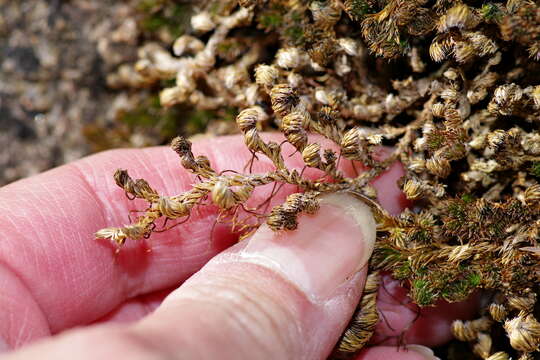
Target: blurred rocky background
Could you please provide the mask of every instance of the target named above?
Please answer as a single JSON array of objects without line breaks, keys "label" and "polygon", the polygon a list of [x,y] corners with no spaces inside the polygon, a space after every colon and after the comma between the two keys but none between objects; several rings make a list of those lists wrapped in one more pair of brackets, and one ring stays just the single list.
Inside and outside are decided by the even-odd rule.
[{"label": "blurred rocky background", "polygon": [[[118,75],[125,70],[127,79],[142,45],[154,44],[167,49],[179,35],[189,30],[189,20],[193,5],[187,1],[159,0],[128,0],[124,1],[104,0],[0,0],[0,185],[28,176],[76,159],[93,152],[116,147],[143,146],[163,144],[177,134],[191,135],[205,130],[213,118],[233,118],[234,114],[218,114],[178,106],[166,109],[159,105],[158,91],[164,84],[126,84],[126,79],[118,82]],[[232,127],[218,123],[211,132],[228,133]]]}]

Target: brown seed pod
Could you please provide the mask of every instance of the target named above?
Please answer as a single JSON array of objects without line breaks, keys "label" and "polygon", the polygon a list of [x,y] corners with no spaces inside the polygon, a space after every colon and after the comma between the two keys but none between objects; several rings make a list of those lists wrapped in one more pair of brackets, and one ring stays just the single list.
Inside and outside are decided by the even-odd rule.
[{"label": "brown seed pod", "polygon": [[257,129],[253,128],[252,128],[245,133],[244,138],[247,148],[253,152],[257,152],[261,151],[263,142],[258,133]]},{"label": "brown seed pod", "polygon": [[500,304],[492,303],[489,307],[489,311],[491,316],[495,321],[500,322],[504,321],[506,318],[508,313],[504,305]]},{"label": "brown seed pod", "polygon": [[335,124],[336,118],[338,114],[337,113],[332,107],[328,106],[323,106],[319,112],[317,118],[319,122],[322,126],[331,126]]},{"label": "brown seed pod", "polygon": [[451,166],[449,161],[440,157],[434,156],[426,161],[425,165],[428,170],[433,174],[441,178],[445,178],[450,174],[451,170]]},{"label": "brown seed pod", "polygon": [[117,169],[114,175],[115,182],[118,186],[124,189],[125,192],[132,195],[136,198],[144,199],[151,202],[157,197],[157,192],[151,188],[147,181],[143,179],[138,179],[134,181],[128,174],[127,170]]},{"label": "brown seed pod", "polygon": [[504,323],[504,327],[509,337],[511,346],[518,351],[528,352],[537,351],[540,344],[540,324],[531,314],[526,316],[518,316],[510,320],[508,320]]},{"label": "brown seed pod", "polygon": [[242,133],[246,133],[248,131],[256,128],[257,123],[259,119],[259,111],[253,108],[249,108],[240,112],[236,118],[236,122],[239,128]]},{"label": "brown seed pod", "polygon": [[502,352],[497,352],[486,358],[486,360],[510,360],[510,356],[506,353],[501,351]]},{"label": "brown seed pod", "polygon": [[298,96],[295,91],[290,85],[286,84],[278,84],[272,88],[270,95],[271,98],[272,108],[276,114],[282,117],[288,114],[299,102]]},{"label": "brown seed pod", "polygon": [[526,296],[512,296],[508,297],[508,304],[511,308],[527,313],[531,313],[536,303],[536,294],[531,292]]},{"label": "brown seed pod", "polygon": [[177,199],[175,200],[169,197],[161,196],[158,201],[156,206],[159,211],[166,217],[172,219],[188,216],[190,213],[190,209],[191,207],[186,204],[182,199]]},{"label": "brown seed pod", "polygon": [[341,8],[337,1],[329,1],[325,3],[315,1],[311,2],[311,3],[309,8],[311,12],[316,25],[321,27],[324,29],[329,29],[335,25],[339,20],[341,16]]},{"label": "brown seed pod", "polygon": [[473,352],[481,358],[484,359],[488,358],[491,353],[492,343],[492,339],[490,338],[492,337],[487,334],[483,333],[479,333],[477,339],[477,341],[473,348]]},{"label": "brown seed pod", "polygon": [[439,19],[437,27],[438,32],[445,32],[452,28],[464,29],[468,29],[473,27],[477,24],[477,20],[474,14],[471,10],[470,7],[464,4],[458,4],[451,8]]},{"label": "brown seed pod", "polygon": [[415,200],[420,199],[423,195],[422,183],[416,180],[412,179],[411,180],[407,180],[403,187],[403,191],[408,199],[411,200]]},{"label": "brown seed pod", "polygon": [[290,143],[298,150],[302,151],[307,144],[308,138],[305,128],[307,124],[306,118],[303,113],[295,111],[290,113],[283,117],[282,122],[282,127],[285,135]]},{"label": "brown seed pod", "polygon": [[454,336],[458,339],[462,341],[473,341],[477,338],[479,333],[487,331],[491,327],[492,323],[489,319],[484,317],[476,320],[470,321],[465,321],[457,320],[452,323],[451,330]]},{"label": "brown seed pod", "polygon": [[215,184],[212,190],[212,201],[222,209],[226,210],[231,208],[236,205],[236,202],[233,191],[230,188],[228,182],[222,180],[218,180]]},{"label": "brown seed pod", "polygon": [[321,155],[320,157],[320,152],[321,146],[316,143],[315,143],[307,145],[303,150],[302,153],[303,160],[307,166],[318,168],[321,166],[322,162]]},{"label": "brown seed pod", "polygon": [[360,135],[360,131],[356,127],[346,131],[341,140],[342,155],[347,158],[353,160],[360,160],[362,157],[362,153],[367,153],[367,141]]},{"label": "brown seed pod", "polygon": [[538,204],[540,203],[540,184],[536,184],[534,185],[529,187],[525,190],[524,195],[524,200],[527,205],[531,205]]},{"label": "brown seed pod", "polygon": [[272,230],[293,230],[297,228],[297,217],[302,211],[311,214],[318,210],[319,206],[317,198],[319,194],[318,192],[308,192],[306,193],[297,193],[288,196],[286,202],[282,205],[277,206],[273,208],[267,220],[267,223]]},{"label": "brown seed pod", "polygon": [[270,88],[273,86],[279,75],[278,69],[274,66],[261,64],[255,68],[255,79],[257,84],[266,87]]}]

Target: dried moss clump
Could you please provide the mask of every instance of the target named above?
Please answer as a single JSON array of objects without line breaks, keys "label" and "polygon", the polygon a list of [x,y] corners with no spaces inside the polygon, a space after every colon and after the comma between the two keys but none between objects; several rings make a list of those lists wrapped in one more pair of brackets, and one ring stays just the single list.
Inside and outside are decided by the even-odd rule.
[{"label": "dried moss clump", "polygon": [[[200,6],[192,20],[192,33],[180,36],[173,44],[172,53],[165,50],[143,51],[135,69],[143,82],[176,78],[174,85],[161,90],[161,105],[190,104],[202,110],[240,108],[236,123],[254,157],[267,156],[276,169],[264,174],[252,174],[248,163],[244,174],[215,172],[206,156],[193,157],[190,141],[179,137],[171,143],[183,166],[201,179],[190,191],[174,196],[163,196],[143,179],[133,180],[124,169],[115,174],[116,183],[132,196],[149,202],[145,213],[125,227],[105,229],[96,234],[121,245],[127,240],[149,237],[159,219],[188,219],[192,208],[214,202],[221,210],[220,220],[230,220],[246,235],[265,221],[276,231],[293,231],[299,212],[316,212],[319,194],[340,191],[353,192],[372,205],[380,223],[378,244],[370,266],[372,273],[362,306],[335,352],[339,355],[353,354],[368,341],[377,318],[375,303],[378,271],[387,270],[410,287],[410,294],[416,305],[430,306],[440,299],[460,302],[477,289],[490,290],[492,302],[477,321],[455,323],[453,330],[458,339],[471,342],[471,350],[482,359],[530,359],[540,346],[540,325],[535,316],[540,250],[540,131],[540,8],[535,2],[519,0],[485,2],[436,0],[329,0],[323,1],[269,0],[215,1]],[[377,205],[376,193],[369,182],[398,160],[406,170],[399,184],[413,206],[399,216],[391,216]],[[262,140],[260,130],[277,127],[302,157],[306,167],[319,169],[327,175],[316,180],[305,179],[302,172],[285,167],[281,144]],[[294,184],[300,191],[289,196],[286,203],[266,212],[263,205],[248,209],[246,203],[255,188],[269,184]],[[368,169],[352,178],[340,170],[339,162],[361,162]],[[337,144],[332,150],[310,140],[309,134],[320,134]],[[393,146],[391,154],[382,160],[376,155],[381,145]],[[509,341],[491,338],[497,325],[507,333]]]}]

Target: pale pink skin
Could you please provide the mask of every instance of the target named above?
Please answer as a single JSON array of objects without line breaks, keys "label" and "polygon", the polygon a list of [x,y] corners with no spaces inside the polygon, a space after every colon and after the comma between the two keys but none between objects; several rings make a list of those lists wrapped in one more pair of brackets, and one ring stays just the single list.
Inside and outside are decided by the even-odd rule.
[{"label": "pale pink skin", "polygon": [[[128,201],[123,191],[115,185],[112,175],[117,168],[127,168],[133,178],[144,178],[162,194],[171,195],[186,191],[196,180],[195,176],[182,169],[177,155],[165,146],[138,150],[115,150],[101,153],[14,183],[0,189],[0,288],[0,348],[14,349],[71,328],[98,323],[130,323],[144,317],[158,307],[165,296],[197,271],[210,259],[236,242],[237,235],[231,233],[226,225],[215,224],[216,207],[205,206],[193,211],[189,221],[166,232],[153,234],[150,240],[142,242],[129,241],[116,256],[114,246],[106,241],[93,240],[93,234],[102,227],[126,225],[129,210],[144,209],[144,201]],[[476,303],[442,304],[436,308],[423,309],[417,320],[416,306],[410,305],[404,290],[393,280],[386,278],[377,303],[384,315],[372,342],[377,345],[410,344],[440,345],[450,339],[449,324],[456,318],[469,318],[474,315]],[[202,140],[194,144],[194,153],[207,155],[216,171],[233,170],[242,172],[251,155],[238,137],[223,137]],[[373,183],[380,193],[380,202],[391,213],[398,214],[408,204],[395,183],[404,171],[398,163]],[[358,359],[422,359],[421,355],[409,352],[405,355],[394,346],[377,346],[361,352]],[[89,331],[110,354],[110,358],[121,355],[126,350],[114,345],[110,327],[96,327]],[[259,173],[273,169],[271,162],[260,154],[253,167],[253,173]],[[288,145],[284,145],[288,166],[303,169],[299,154],[287,157],[295,151]],[[177,326],[188,327],[200,342],[204,341],[206,328],[186,323]],[[268,196],[271,186],[257,190],[251,203],[256,205]],[[272,205],[279,203],[296,187],[286,185],[272,201]],[[351,309],[329,313],[336,319],[325,319],[328,323],[345,321],[345,316]],[[199,344],[208,347],[219,346],[217,353],[226,354],[228,344]],[[55,345],[60,349],[79,346],[77,341]],[[350,175],[353,171],[348,161],[341,160],[342,168]],[[295,290],[280,290],[291,295],[291,302],[297,302]],[[310,177],[322,176],[319,171],[311,169],[305,172]],[[45,357],[30,351],[24,358]],[[279,135],[264,135],[280,141]],[[257,276],[257,269],[245,275]],[[318,139],[323,145],[331,146],[328,142]]]}]

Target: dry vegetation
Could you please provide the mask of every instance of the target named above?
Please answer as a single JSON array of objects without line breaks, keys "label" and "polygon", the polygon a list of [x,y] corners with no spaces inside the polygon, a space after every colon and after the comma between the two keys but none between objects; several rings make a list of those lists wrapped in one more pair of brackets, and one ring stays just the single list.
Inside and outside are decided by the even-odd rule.
[{"label": "dry vegetation", "polygon": [[[205,156],[193,156],[189,140],[177,137],[172,144],[183,166],[201,179],[189,192],[165,197],[143,179],[132,180],[125,169],[117,171],[115,179],[128,195],[148,201],[148,209],[129,226],[101,230],[96,236],[111,239],[120,246],[128,239],[149,238],[159,219],[188,220],[192,209],[212,202],[222,210],[221,221],[229,220],[247,236],[263,221],[276,231],[294,231],[298,213],[317,211],[319,194],[342,191],[354,193],[372,206],[379,219],[379,239],[372,259],[369,286],[361,306],[336,351],[336,357],[356,352],[369,338],[377,317],[375,299],[378,271],[387,270],[410,287],[410,296],[419,306],[429,306],[439,299],[461,301],[478,288],[487,290],[492,303],[483,309],[479,320],[453,323],[455,338],[471,343],[471,349],[480,359],[532,359],[540,344],[540,325],[535,314],[540,248],[537,243],[540,236],[540,66],[540,8],[533,1],[374,0],[270,1],[242,0],[239,5],[234,1],[209,1],[199,7],[191,19],[192,31],[175,39],[171,50],[150,43],[141,48],[135,66],[125,66],[109,78],[119,86],[139,87],[175,79],[159,93],[162,107],[186,104],[200,110],[224,114],[239,109],[236,123],[254,157],[267,156],[276,168],[264,174],[243,173],[217,173]],[[415,208],[393,217],[377,205],[377,195],[370,182],[398,160],[406,170],[399,184]],[[260,130],[277,127],[302,156],[306,167],[319,169],[327,175],[313,181],[285,165],[280,143],[262,141]],[[266,184],[295,184],[301,191],[289,196],[286,202],[267,212],[244,206],[255,188]],[[339,170],[339,161],[359,162],[369,170],[351,178]],[[308,139],[311,132],[335,141],[337,152]],[[390,155],[383,160],[376,156],[381,144],[394,147]],[[507,336],[493,339],[502,327]]]}]

